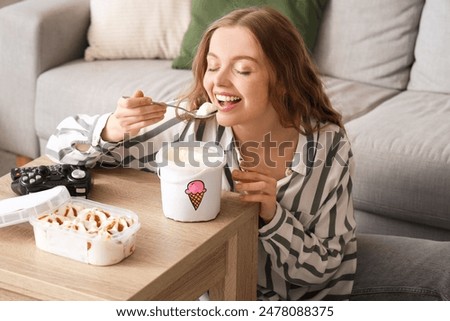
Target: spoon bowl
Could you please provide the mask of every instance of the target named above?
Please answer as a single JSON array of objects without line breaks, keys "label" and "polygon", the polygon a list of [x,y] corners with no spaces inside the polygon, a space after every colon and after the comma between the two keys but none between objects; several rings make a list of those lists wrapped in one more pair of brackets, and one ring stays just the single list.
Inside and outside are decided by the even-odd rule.
[{"label": "spoon bowl", "polygon": [[163,102],[155,102],[153,103],[163,105],[165,106],[182,110],[185,114],[197,119],[204,119],[209,118],[213,116],[217,113],[217,110],[214,111],[207,114],[198,114],[198,110],[188,110],[182,107],[175,105],[168,104]]}]

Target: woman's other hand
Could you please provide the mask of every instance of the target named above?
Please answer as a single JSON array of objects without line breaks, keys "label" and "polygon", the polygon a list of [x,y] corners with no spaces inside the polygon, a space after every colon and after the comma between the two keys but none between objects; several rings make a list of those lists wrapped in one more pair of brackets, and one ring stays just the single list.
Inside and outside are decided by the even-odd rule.
[{"label": "woman's other hand", "polygon": [[142,91],[138,90],[130,98],[122,97],[119,100],[115,111],[109,118],[106,125],[101,134],[103,140],[110,142],[117,142],[123,140],[126,135],[133,136],[137,135],[142,128],[157,123],[163,119],[166,111],[166,107],[158,104],[153,104],[151,97],[145,97]]},{"label": "woman's other hand", "polygon": [[259,216],[267,223],[271,221],[275,214],[276,208],[276,186],[277,182],[276,179],[264,174],[253,171],[244,171],[234,170],[232,174],[233,178],[236,182],[235,186],[235,190],[241,193],[240,199],[247,202],[258,202],[261,204]]}]

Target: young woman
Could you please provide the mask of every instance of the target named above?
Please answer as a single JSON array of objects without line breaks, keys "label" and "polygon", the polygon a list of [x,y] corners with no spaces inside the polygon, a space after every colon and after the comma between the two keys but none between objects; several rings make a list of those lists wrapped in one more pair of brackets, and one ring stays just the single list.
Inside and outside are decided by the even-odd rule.
[{"label": "young woman", "polygon": [[224,189],[240,192],[242,201],[260,203],[259,245],[258,300],[348,299],[352,291],[357,266],[356,253],[355,221],[351,194],[353,161],[351,148],[339,115],[332,107],[300,35],[287,18],[271,8],[249,8],[234,11],[211,25],[202,39],[193,65],[194,81],[192,90],[182,99],[190,109],[196,109],[205,102],[210,102],[219,107],[216,116],[202,121],[181,119],[173,110],[152,102],[151,98],[138,91],[130,98],[120,98],[114,113],[90,117],[84,116],[70,117],[62,121],[56,134],[51,137],[47,147],[49,156],[61,162],[94,165],[124,166],[153,170],[152,162],[162,143],[192,140],[215,141],[225,149],[228,157],[223,174]]}]

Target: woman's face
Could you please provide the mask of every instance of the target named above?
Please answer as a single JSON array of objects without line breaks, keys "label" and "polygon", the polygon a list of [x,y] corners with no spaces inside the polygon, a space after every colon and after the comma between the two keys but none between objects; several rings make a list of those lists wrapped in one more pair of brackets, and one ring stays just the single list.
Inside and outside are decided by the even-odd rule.
[{"label": "woman's face", "polygon": [[263,124],[270,122],[271,116],[278,118],[268,98],[269,76],[266,59],[258,42],[251,32],[243,27],[223,27],[216,30],[212,36],[207,57],[207,70],[204,76],[203,85],[213,104],[218,105],[217,121],[224,126],[244,126],[255,130]]}]

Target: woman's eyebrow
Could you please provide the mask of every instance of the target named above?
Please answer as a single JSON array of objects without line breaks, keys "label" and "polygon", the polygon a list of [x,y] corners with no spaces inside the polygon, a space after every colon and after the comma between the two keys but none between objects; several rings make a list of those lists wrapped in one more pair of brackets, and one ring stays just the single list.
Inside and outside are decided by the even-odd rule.
[{"label": "woman's eyebrow", "polygon": [[[258,63],[258,60],[251,56],[245,55],[238,55],[240,56],[236,56],[231,59],[235,61],[238,60],[250,60],[256,63]],[[218,58],[219,57],[215,54],[211,52],[209,52],[208,51],[207,56],[210,56],[214,58]]]}]

